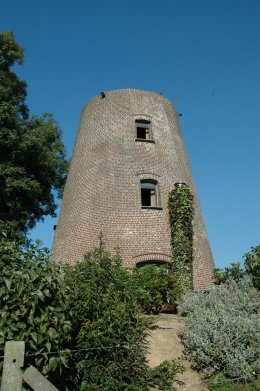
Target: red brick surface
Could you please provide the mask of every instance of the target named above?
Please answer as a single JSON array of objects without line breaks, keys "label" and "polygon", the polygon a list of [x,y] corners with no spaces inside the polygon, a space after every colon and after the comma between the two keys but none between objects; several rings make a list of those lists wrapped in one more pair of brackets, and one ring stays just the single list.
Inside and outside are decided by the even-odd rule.
[{"label": "red brick surface", "polygon": [[[118,90],[106,93],[105,99],[98,95],[88,103],[83,110],[68,177],[64,193],[62,206],[53,244],[53,259],[74,263],[83,258],[85,252],[98,245],[100,231],[104,232],[106,247],[112,254],[116,248],[120,248],[124,266],[133,268],[138,262],[151,261],[165,262],[171,259],[170,234],[167,204],[169,191],[173,189],[176,182],[184,182],[188,184],[195,198],[196,206],[194,225],[194,289],[208,289],[212,284],[212,275],[213,261],[203,220],[197,198],[175,108],[167,99],[154,93],[137,90]],[[163,209],[141,209],[140,179],[154,179],[158,181],[160,204]],[[154,143],[136,141],[135,119],[146,119],[151,121]]]}]

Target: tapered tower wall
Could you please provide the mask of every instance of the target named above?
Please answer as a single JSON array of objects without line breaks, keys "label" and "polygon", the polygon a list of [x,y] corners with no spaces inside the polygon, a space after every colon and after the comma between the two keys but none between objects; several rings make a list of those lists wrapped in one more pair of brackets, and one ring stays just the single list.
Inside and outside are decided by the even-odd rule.
[{"label": "tapered tower wall", "polygon": [[[80,124],[65,188],[61,210],[54,240],[52,259],[74,263],[82,259],[85,253],[99,243],[99,233],[103,231],[107,250],[113,253],[118,247],[121,252],[124,265],[130,268],[141,262],[166,262],[171,260],[169,216],[167,205],[169,193],[177,182],[186,182],[195,197],[194,242],[194,289],[209,289],[212,285],[213,260],[184,145],[175,108],[167,99],[154,93],[137,90],[116,90],[93,98],[82,111]],[[142,179],[152,180],[157,183],[157,208],[142,208],[140,183]],[[150,122],[151,141],[136,140],[136,120],[145,120]]]}]

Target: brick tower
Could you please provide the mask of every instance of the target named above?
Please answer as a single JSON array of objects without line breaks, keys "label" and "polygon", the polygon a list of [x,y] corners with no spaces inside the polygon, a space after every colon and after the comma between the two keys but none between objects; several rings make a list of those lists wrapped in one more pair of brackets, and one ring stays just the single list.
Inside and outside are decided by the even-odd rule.
[{"label": "brick tower", "polygon": [[185,182],[195,197],[194,242],[194,289],[208,289],[212,284],[213,260],[188,161],[178,121],[178,117],[174,106],[165,98],[152,92],[137,90],[117,90],[102,94],[92,99],[82,111],[80,124],[64,193],[62,206],[54,240],[52,259],[74,263],[83,258],[85,252],[98,245],[100,231],[104,233],[106,248],[113,253],[116,248],[120,248],[124,266],[131,267],[151,262],[167,262],[171,261],[170,232],[167,203],[169,193],[178,182]]}]

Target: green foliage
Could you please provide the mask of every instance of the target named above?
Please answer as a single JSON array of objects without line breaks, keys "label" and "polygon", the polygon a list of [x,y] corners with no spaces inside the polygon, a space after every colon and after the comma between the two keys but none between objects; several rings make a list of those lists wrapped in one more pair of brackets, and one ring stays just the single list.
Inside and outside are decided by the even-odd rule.
[{"label": "green foliage", "polygon": [[149,369],[145,357],[147,350],[148,321],[140,315],[135,293],[129,273],[122,267],[119,256],[111,257],[102,247],[87,254],[84,261],[76,265],[63,268],[59,265],[48,260],[48,250],[40,248],[38,243],[25,248],[3,237],[0,244],[0,348],[3,352],[5,342],[9,340],[24,340],[26,348],[25,367],[31,364],[50,379],[53,384],[61,391],[97,390],[134,391],[148,391],[150,386],[157,385],[163,390],[173,391],[172,382],[177,372],[182,370],[179,362],[175,361],[162,363],[158,368]]},{"label": "green foliage", "polygon": [[64,146],[61,140],[61,130],[50,114],[44,114],[38,117],[31,117],[25,102],[26,96],[26,83],[20,80],[11,68],[14,64],[23,64],[23,50],[16,42],[11,32],[0,33],[0,137],[1,141],[0,148],[0,231],[4,231],[15,238],[19,236],[20,232],[24,233],[35,225],[35,223],[47,215],[55,216],[56,203],[55,198],[55,192],[60,197],[66,178],[67,164]]},{"label": "green foliage", "polygon": [[141,306],[143,312],[147,314],[157,314],[161,311],[163,304],[167,302],[167,295],[169,282],[168,279],[168,269],[166,265],[160,266],[152,265],[149,265],[133,269],[132,274],[133,287],[135,292],[138,304]]},{"label": "green foliage", "polygon": [[218,373],[220,374],[215,375],[208,379],[208,380],[207,384],[210,391],[259,391],[260,389],[260,379],[251,382],[246,384],[237,381],[237,382],[231,380],[226,377],[223,373]]},{"label": "green foliage", "polygon": [[68,302],[73,314],[72,321],[72,339],[71,343],[74,349],[90,349],[83,352],[74,353],[70,364],[72,377],[69,386],[69,390],[138,391],[148,391],[150,385],[160,384],[162,390],[172,390],[169,385],[179,367],[175,362],[164,364],[158,371],[149,369],[146,359],[147,347],[145,340],[148,330],[148,322],[139,313],[140,308],[136,301],[136,295],[130,275],[122,266],[119,256],[112,257],[101,247],[85,255],[84,261],[68,267],[65,274],[65,279],[69,289]]},{"label": "green foliage", "polygon": [[173,383],[174,379],[176,381],[175,377],[177,373],[182,373],[186,370],[185,369],[180,360],[174,360],[170,361],[165,361],[163,362],[158,366],[154,368],[149,369],[148,376],[148,385],[155,387],[156,387],[160,390],[175,391],[175,386],[174,388]]},{"label": "green foliage", "polygon": [[[70,337],[71,326],[68,318],[69,310],[66,299],[66,286],[60,278],[60,266],[48,260],[48,249],[41,249],[38,242],[26,249],[3,238],[0,243],[0,349],[4,351],[4,343],[9,340],[25,340],[26,356],[25,365],[33,364],[44,374],[48,375],[53,381],[57,383],[67,364],[65,354],[55,355],[41,354],[45,352],[56,351],[64,348]],[[27,356],[36,352],[37,356]]]},{"label": "green foliage", "polygon": [[189,293],[183,297],[183,300],[179,307],[180,314],[186,317],[185,325],[182,334],[182,339],[186,354],[189,355],[196,364],[198,368],[203,370],[210,375],[221,372],[226,376],[230,378],[243,377],[247,380],[252,380],[253,375],[260,372],[260,305],[259,294],[255,288],[250,285],[250,280],[243,279],[238,284],[233,281],[227,284],[223,284],[216,286],[209,293],[197,292]]},{"label": "green foliage", "polygon": [[214,269],[214,273],[215,283],[217,285],[227,282],[231,280],[237,282],[244,278],[248,275],[251,279],[253,284],[256,289],[260,290],[260,245],[256,246],[257,247],[252,247],[250,252],[243,255],[244,260],[245,270],[241,268],[239,263],[232,263],[231,267],[227,267],[223,270],[224,269]]},{"label": "green foliage", "polygon": [[256,289],[260,290],[260,245],[257,246],[253,248],[254,247],[252,247],[250,252],[244,254],[244,262],[247,273],[250,275],[253,284]]},{"label": "green foliage", "polygon": [[193,258],[193,223],[194,212],[193,197],[189,190],[188,186],[185,184],[178,184],[174,190],[170,192],[169,197],[168,204],[170,224],[171,234],[171,244],[173,260],[173,284],[174,288],[173,297],[174,300],[179,300],[186,291],[192,290],[193,286],[192,260]]},{"label": "green foliage", "polygon": [[69,267],[66,271],[66,281],[70,288],[68,301],[73,313],[72,323],[73,331],[72,345],[76,348],[86,348],[95,349],[84,352],[80,352],[75,355],[76,362],[70,362],[73,367],[73,377],[76,381],[76,389],[85,390],[145,390],[145,374],[147,370],[147,364],[145,359],[146,347],[144,340],[147,333],[147,324],[140,316],[127,271],[121,267],[119,256],[111,257],[102,247],[86,254],[84,261]]},{"label": "green foliage", "polygon": [[240,267],[240,263],[231,263],[231,266],[224,269],[215,268],[214,271],[214,276],[215,284],[218,285],[225,283],[231,280],[235,281],[236,282],[240,281],[241,279],[245,277],[245,271]]}]

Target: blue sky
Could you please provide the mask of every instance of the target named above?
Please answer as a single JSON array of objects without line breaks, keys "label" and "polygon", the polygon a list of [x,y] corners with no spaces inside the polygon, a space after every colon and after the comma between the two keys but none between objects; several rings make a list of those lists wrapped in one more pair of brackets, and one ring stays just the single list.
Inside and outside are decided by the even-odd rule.
[{"label": "blue sky", "polygon": [[[97,2],[85,0],[46,0],[42,2],[30,0],[0,0],[1,31],[12,30],[17,40],[25,50],[25,64],[18,70],[19,76],[28,82],[28,105],[32,115],[51,111],[63,130],[63,139],[70,157],[72,152],[81,110],[89,99],[102,91],[126,88],[144,89],[164,94],[182,113],[181,125],[202,209],[216,266],[223,267],[233,262],[242,260],[242,255],[260,242],[260,82],[260,0],[254,0],[138,0],[101,0]],[[56,219],[47,218],[44,223],[38,224],[32,235],[41,239],[46,246],[51,246]]]}]

